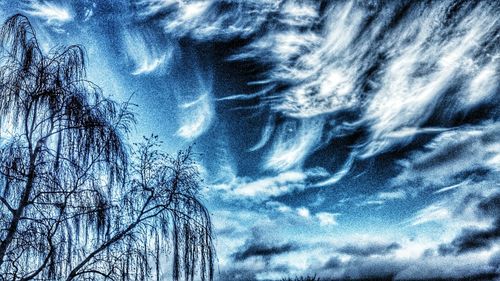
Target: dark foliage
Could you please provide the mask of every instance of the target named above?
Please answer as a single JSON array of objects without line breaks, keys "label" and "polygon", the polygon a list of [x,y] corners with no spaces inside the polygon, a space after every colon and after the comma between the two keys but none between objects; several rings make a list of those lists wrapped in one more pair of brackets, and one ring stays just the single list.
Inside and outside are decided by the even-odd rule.
[{"label": "dark foliage", "polygon": [[293,278],[284,278],[280,280],[282,281],[320,281],[320,278],[317,278],[316,275],[312,276],[297,277]]}]

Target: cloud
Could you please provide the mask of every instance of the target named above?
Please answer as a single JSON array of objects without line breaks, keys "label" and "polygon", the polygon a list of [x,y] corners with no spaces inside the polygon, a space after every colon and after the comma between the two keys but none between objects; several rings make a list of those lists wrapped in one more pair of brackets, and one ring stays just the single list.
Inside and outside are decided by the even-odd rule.
[{"label": "cloud", "polygon": [[[364,132],[365,136],[351,144],[355,149],[346,161],[351,163],[360,158],[368,158],[414,142],[418,136],[438,134],[449,130],[453,120],[461,119],[464,112],[474,112],[478,106],[495,100],[498,74],[496,50],[492,50],[490,39],[494,38],[498,23],[495,6],[484,2],[478,4],[441,1],[427,4],[391,2],[330,2],[282,0],[278,1],[256,0],[245,1],[227,0],[221,1],[137,0],[133,2],[139,18],[158,23],[169,38],[218,44],[232,42],[227,59],[233,62],[250,62],[258,64],[258,73],[247,82],[257,86],[254,94],[232,96],[226,99],[258,97],[258,107],[266,109],[268,122],[262,125],[260,141],[250,151],[267,148],[264,166],[267,170],[280,172],[302,168],[311,154],[349,132]],[[348,172],[351,165],[344,164],[340,172],[318,186],[334,184]],[[158,65],[157,55],[136,70],[148,71]],[[451,167],[459,171],[460,163]]]},{"label": "cloud", "polygon": [[494,82],[500,80],[500,74],[495,68],[495,64],[496,63],[492,62],[487,65],[480,71],[476,75],[472,80],[469,86],[468,92],[463,102],[465,107],[472,107],[489,102],[493,99],[495,93],[498,93],[499,87],[499,83]]},{"label": "cloud", "polygon": [[241,183],[241,184],[234,188],[234,194],[249,197],[255,197],[258,199],[264,199],[289,193],[295,190],[301,190],[305,189],[305,181],[307,177],[304,173],[297,171],[287,171],[279,174],[273,177],[265,177],[254,181]]},{"label": "cloud", "polygon": [[443,195],[443,193],[433,193],[436,199],[426,206],[417,211],[407,220],[402,224],[409,224],[412,226],[420,226],[431,222],[441,226],[452,232],[467,227],[477,227],[482,228],[490,225],[492,220],[496,218],[493,214],[496,207],[493,207],[497,192],[492,186],[495,186],[495,178],[489,178],[476,183],[472,182],[463,184],[462,188],[456,188]]},{"label": "cloud", "polygon": [[309,209],[304,207],[301,207],[297,209],[297,214],[302,217],[304,218],[308,218],[310,217],[310,213]]},{"label": "cloud", "polygon": [[494,194],[481,200],[476,206],[478,215],[487,219],[489,218],[493,218],[493,223],[489,226],[480,228],[476,227],[470,227],[462,229],[460,233],[449,243],[444,243],[439,246],[438,250],[441,255],[447,255],[451,254],[458,255],[473,251],[482,251],[490,249],[495,242],[500,240],[500,194],[495,192]]},{"label": "cloud", "polygon": [[386,255],[391,253],[396,250],[401,248],[401,245],[395,242],[387,244],[382,243],[378,243],[372,242],[374,243],[370,243],[362,245],[357,245],[351,244],[341,247],[337,251],[341,253],[356,256],[363,256],[382,255]]},{"label": "cloud", "polygon": [[334,256],[329,259],[328,260],[322,267],[322,268],[326,270],[337,269],[341,268],[341,267],[343,264],[339,257]]},{"label": "cloud", "polygon": [[262,233],[257,229],[252,230],[252,236],[247,239],[244,245],[243,245],[236,251],[231,255],[234,261],[241,262],[251,258],[262,258],[268,260],[276,256],[295,251],[300,249],[297,244],[289,242],[287,243],[283,243],[271,240]]},{"label": "cloud", "polygon": [[235,268],[231,268],[223,270],[220,274],[219,279],[219,280],[224,281],[257,281],[257,273],[255,269],[245,269],[237,267]]},{"label": "cloud", "polygon": [[47,24],[58,27],[73,20],[74,16],[72,11],[66,6],[61,6],[51,2],[47,1],[31,1],[26,9],[26,13],[32,16],[40,18],[46,21]]},{"label": "cloud", "polygon": [[245,247],[238,252],[234,253],[233,257],[235,261],[242,261],[252,257],[256,257],[269,258],[278,255],[296,250],[297,246],[293,244],[289,243],[274,245],[266,244],[251,244],[245,245]]},{"label": "cloud", "polygon": [[[294,210],[294,209],[287,205],[276,201],[269,201],[266,205],[272,208],[277,211],[283,216],[288,216],[289,219],[295,220],[294,216],[296,216],[300,219],[304,220],[309,223],[310,222],[314,222],[319,224],[319,226],[324,227],[334,226],[338,224],[337,217],[340,216],[340,213],[334,213],[322,211],[312,214],[309,208],[305,207],[299,207]],[[282,217],[283,220],[287,217]]]},{"label": "cloud", "polygon": [[344,270],[342,277],[346,279],[371,279],[394,280],[395,275],[400,271],[404,269],[406,265],[406,262],[388,258],[372,258],[360,258],[354,259],[350,261],[345,265]]},{"label": "cloud", "polygon": [[338,224],[337,219],[336,219],[339,214],[335,214],[326,212],[318,212],[320,213],[316,213],[315,216],[319,221],[320,225],[323,226],[337,225]]},{"label": "cloud", "polygon": [[170,1],[146,0],[138,0],[134,2],[138,8],[140,16],[144,18],[157,18],[161,15],[161,21],[166,32],[176,37],[190,37],[200,41],[219,40],[229,40],[239,36],[246,37],[257,31],[266,20],[268,13],[278,11],[279,6],[279,2],[261,0],[241,1],[215,1],[211,0],[189,1],[174,0]]},{"label": "cloud", "polygon": [[477,255],[466,255],[454,257],[430,257],[424,258],[408,263],[393,276],[395,280],[415,280],[443,279],[448,280],[452,279],[461,280],[494,280],[499,276],[495,273],[496,269],[488,264],[490,255],[475,254]]},{"label": "cloud", "polygon": [[[500,251],[497,251],[496,253],[492,255],[489,261],[489,265],[494,266],[492,267],[499,269],[500,271]],[[496,272],[499,273],[500,273],[500,272]]]},{"label": "cloud", "polygon": [[123,40],[125,49],[126,48],[128,57],[134,66],[134,70],[130,73],[133,75],[143,75],[155,73],[156,74],[163,74],[174,52],[173,46],[162,44],[161,48],[156,45],[160,44],[155,44],[157,40],[152,36],[148,36],[146,32],[128,30],[125,34]]},{"label": "cloud", "polygon": [[494,193],[494,194],[480,201],[478,205],[477,204],[478,210],[482,215],[493,217],[497,216],[496,217],[500,216],[500,193]]},{"label": "cloud", "polygon": [[317,119],[297,120],[287,121],[278,128],[273,139],[273,144],[271,150],[268,155],[266,160],[265,167],[269,169],[280,171],[288,170],[292,168],[300,168],[308,155],[314,151],[320,141],[324,124],[323,119]]},{"label": "cloud", "polygon": [[411,223],[414,226],[430,222],[438,221],[442,221],[450,219],[452,215],[451,211],[440,203],[432,204],[418,211],[414,217],[412,218]]},{"label": "cloud", "polygon": [[402,189],[396,189],[398,190],[388,191],[382,191],[375,194],[371,196],[369,196],[363,201],[358,204],[358,206],[381,206],[385,204],[385,203],[389,201],[402,200],[407,198],[409,193]]},{"label": "cloud", "polygon": [[442,133],[437,136],[421,150],[413,153],[408,159],[399,162],[404,170],[393,180],[393,184],[402,186],[413,185],[419,185],[425,188],[429,188],[442,187],[437,191],[438,193],[460,187],[466,184],[472,184],[472,181],[480,181],[499,172],[500,162],[500,140],[499,136],[500,129],[499,125],[488,124],[476,126],[460,128]]},{"label": "cloud", "polygon": [[485,229],[469,228],[463,229],[461,233],[448,244],[441,244],[439,248],[439,253],[443,255],[453,254],[457,255],[472,251],[482,250],[491,248],[492,244],[496,241],[500,240],[500,219],[497,219],[491,227]]},{"label": "cloud", "polygon": [[[225,221],[224,225],[230,225],[227,219],[233,217],[243,228],[230,236],[240,240],[248,231],[244,225],[260,226],[252,229],[251,236],[229,253],[230,259],[221,265],[221,280],[274,280],[287,276],[316,274],[323,279],[336,278],[340,280],[366,278],[378,278],[384,280],[426,280],[434,278],[479,278],[483,276],[491,276],[495,271],[494,254],[499,248],[493,245],[490,250],[469,251],[459,255],[437,255],[429,252],[426,256],[422,254],[426,248],[438,247],[443,238],[439,232],[432,234],[432,240],[427,241],[424,237],[409,238],[400,233],[395,233],[396,240],[379,240],[374,238],[372,234],[349,236],[329,237],[320,231],[312,231],[310,223],[300,224],[295,221],[287,221],[287,215],[296,215],[297,209],[289,208],[284,217],[274,217],[271,212],[260,210],[244,219],[240,218],[237,212],[228,212],[228,218],[214,217]],[[475,207],[481,202],[489,202],[486,197],[477,201],[470,201]],[[315,216],[310,210],[307,221],[315,220]],[[305,235],[301,235],[297,230],[309,228]],[[226,240],[224,248],[234,245]],[[295,229],[291,234],[287,229]],[[274,228],[278,222],[280,227]]]},{"label": "cloud", "polygon": [[471,254],[473,255],[455,256],[431,256],[422,258],[416,257],[404,258],[404,259],[391,256],[374,256],[364,257],[360,256],[347,260],[343,260],[337,256],[333,256],[319,267],[312,265],[308,272],[311,274],[317,273],[321,279],[348,280],[494,280],[497,275],[495,266],[496,258],[494,255],[485,255]]},{"label": "cloud", "polygon": [[210,89],[205,89],[203,88],[199,90],[202,91],[194,100],[183,103],[178,107],[181,109],[180,118],[180,126],[176,134],[187,140],[194,140],[200,136],[208,130],[214,117],[214,111],[212,103]]},{"label": "cloud", "polygon": [[383,200],[390,200],[405,199],[407,196],[406,192],[403,190],[400,189],[398,190],[386,192],[379,192],[376,196],[378,199]]}]

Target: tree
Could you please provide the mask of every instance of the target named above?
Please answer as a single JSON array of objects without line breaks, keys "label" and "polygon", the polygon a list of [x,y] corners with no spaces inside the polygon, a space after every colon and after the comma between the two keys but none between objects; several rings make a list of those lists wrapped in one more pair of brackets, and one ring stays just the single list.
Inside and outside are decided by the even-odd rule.
[{"label": "tree", "polygon": [[166,261],[160,257],[171,257],[173,280],[193,280],[197,275],[203,280],[213,278],[213,262],[214,252],[211,240],[211,224],[208,212],[197,198],[200,180],[190,150],[179,152],[178,156],[172,157],[159,151],[159,139],[155,135],[130,149],[124,140],[135,120],[128,103],[120,105],[104,96],[99,87],[86,79],[84,49],[79,46],[55,49],[45,56],[38,44],[34,30],[27,18],[21,15],[15,15],[7,20],[0,31],[0,145],[0,277],[5,280],[77,280],[105,280],[160,279]]}]

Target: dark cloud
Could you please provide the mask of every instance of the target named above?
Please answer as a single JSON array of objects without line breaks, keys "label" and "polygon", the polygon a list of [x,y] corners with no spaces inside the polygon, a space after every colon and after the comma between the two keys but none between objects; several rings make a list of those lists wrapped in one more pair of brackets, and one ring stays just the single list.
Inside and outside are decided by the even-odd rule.
[{"label": "dark cloud", "polygon": [[472,259],[462,256],[439,256],[429,255],[424,258],[406,259],[408,258],[400,259],[396,257],[383,256],[355,257],[345,262],[341,262],[338,258],[334,256],[320,268],[310,268],[309,273],[315,274],[323,280],[427,280],[425,281],[433,280],[437,281],[448,280],[452,280],[456,281],[463,280],[473,281],[486,280],[497,280],[500,260],[500,255],[497,253],[486,262],[480,259]]},{"label": "dark cloud", "polygon": [[363,245],[356,245],[350,244],[342,247],[337,250],[341,253],[356,256],[362,256],[381,255],[385,255],[390,253],[402,247],[399,244],[395,242],[387,244],[381,243],[371,243]]},{"label": "dark cloud", "polygon": [[325,269],[337,269],[341,267],[342,265],[342,261],[337,257],[331,257],[323,266],[322,268]]},{"label": "dark cloud", "polygon": [[444,132],[437,136],[421,150],[413,152],[406,160],[400,162],[404,168],[402,172],[393,180],[393,184],[400,186],[419,186],[423,188],[430,188],[451,186],[461,182],[476,183],[498,179],[497,163],[495,158],[498,154],[496,146],[500,141],[499,134],[500,128],[496,125],[478,125],[480,126],[465,127],[455,130]]},{"label": "dark cloud", "polygon": [[[458,255],[474,251],[488,249],[493,245],[493,243],[500,239],[500,193],[494,193],[493,195],[486,197],[481,196],[477,194],[471,194],[465,197],[464,202],[472,200],[465,200],[465,199],[474,197],[476,209],[476,214],[481,218],[495,219],[493,223],[489,228],[465,228],[449,243],[440,245],[438,249],[439,254],[444,255]],[[468,204],[462,203],[462,207]],[[475,199],[482,198],[479,200]]]},{"label": "dark cloud", "polygon": [[500,193],[497,193],[481,201],[478,205],[478,210],[479,210],[481,214],[488,216],[500,216]]},{"label": "dark cloud", "polygon": [[493,225],[486,229],[469,228],[462,230],[458,236],[454,238],[452,242],[448,244],[441,244],[438,250],[441,255],[446,255],[453,254],[457,255],[473,251],[484,249],[489,249],[496,240],[500,239],[500,219],[496,219]]},{"label": "dark cloud", "polygon": [[254,244],[251,242],[246,244],[237,252],[232,255],[235,261],[242,261],[252,257],[261,257],[268,258],[277,255],[297,250],[298,246],[292,243],[276,244],[258,242],[258,243]]},{"label": "dark cloud", "polygon": [[257,276],[257,271],[248,269],[236,268],[233,268],[229,269],[224,270],[226,271],[221,272],[218,278],[218,280],[223,281],[254,281],[258,280],[256,274]]},{"label": "dark cloud", "polygon": [[290,272],[289,266],[285,264],[274,264],[272,265],[268,263],[264,265],[259,265],[251,262],[247,263],[235,262],[222,270],[215,279],[219,281],[251,281],[262,280],[262,277],[259,278],[259,275],[271,272],[277,273],[281,276],[288,276]]},{"label": "dark cloud", "polygon": [[354,279],[389,280],[394,280],[394,278],[400,271],[404,270],[407,266],[404,262],[392,259],[388,259],[379,257],[359,257],[352,260],[344,267],[345,270],[343,275],[343,279]]}]

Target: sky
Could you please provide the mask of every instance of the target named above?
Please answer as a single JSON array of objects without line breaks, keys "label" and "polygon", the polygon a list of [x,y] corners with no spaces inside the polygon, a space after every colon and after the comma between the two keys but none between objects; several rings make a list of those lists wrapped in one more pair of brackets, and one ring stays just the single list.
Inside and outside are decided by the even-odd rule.
[{"label": "sky", "polygon": [[315,275],[324,278],[379,278],[406,279],[455,278],[469,276],[492,278],[500,273],[500,17],[500,3],[495,1],[377,1],[209,0],[190,1],[170,0],[138,0],[124,1],[102,0],[0,0],[1,21],[18,12],[29,17],[45,52],[62,45],[80,44],[86,49],[88,77],[116,100],[135,102],[138,124],[130,139],[135,142],[144,135],[157,134],[164,140],[165,149],[171,153],[193,144],[204,180],[203,199],[212,216],[217,253],[216,280],[275,280],[286,276]]}]

